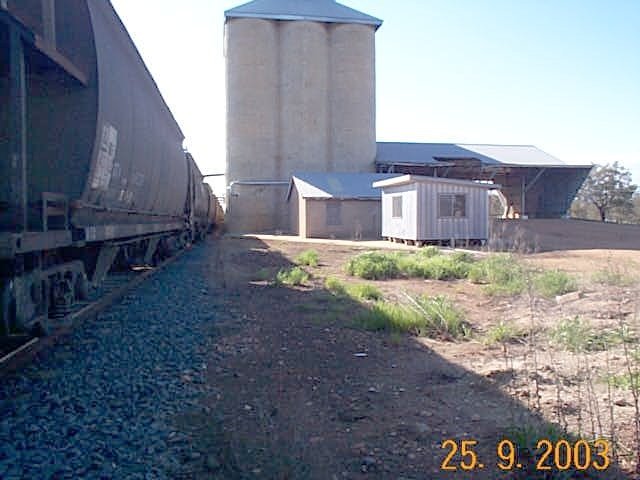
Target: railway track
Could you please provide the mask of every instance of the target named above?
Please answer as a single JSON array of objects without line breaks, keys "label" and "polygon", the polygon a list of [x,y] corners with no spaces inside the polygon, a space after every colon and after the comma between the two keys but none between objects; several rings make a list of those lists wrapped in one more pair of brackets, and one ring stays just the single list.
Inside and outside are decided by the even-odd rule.
[{"label": "railway track", "polygon": [[14,372],[33,361],[37,356],[42,356],[62,338],[70,333],[77,326],[94,318],[104,309],[121,299],[128,293],[148,278],[177,260],[187,250],[182,250],[154,267],[134,267],[130,270],[125,272],[117,272],[109,274],[99,286],[91,292],[88,300],[83,302],[77,302],[72,311],[65,317],[56,321],[54,330],[44,337],[35,337],[28,335],[12,335],[0,342],[0,376]]}]

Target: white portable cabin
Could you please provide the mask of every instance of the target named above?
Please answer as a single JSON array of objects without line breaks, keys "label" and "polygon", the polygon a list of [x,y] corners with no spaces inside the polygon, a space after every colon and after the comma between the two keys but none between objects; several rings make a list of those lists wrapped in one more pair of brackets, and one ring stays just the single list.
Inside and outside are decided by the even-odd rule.
[{"label": "white portable cabin", "polygon": [[376,182],[372,186],[382,189],[382,236],[391,240],[398,240],[418,242],[445,241],[487,241],[489,233],[489,190],[500,187],[496,185],[469,181],[425,176],[406,175]]}]

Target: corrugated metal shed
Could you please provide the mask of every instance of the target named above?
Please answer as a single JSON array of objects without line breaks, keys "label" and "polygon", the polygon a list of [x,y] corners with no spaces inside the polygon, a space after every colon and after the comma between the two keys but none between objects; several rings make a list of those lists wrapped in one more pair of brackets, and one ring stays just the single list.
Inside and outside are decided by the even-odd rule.
[{"label": "corrugated metal shed", "polygon": [[359,173],[308,173],[297,173],[292,176],[287,194],[287,199],[290,197],[294,184],[302,198],[309,199],[380,199],[381,195],[381,190],[372,186],[374,182],[390,179],[399,175],[395,174]]},{"label": "corrugated metal shed", "polygon": [[302,20],[333,23],[352,23],[372,25],[377,28],[382,25],[382,20],[363,13],[340,4],[332,0],[256,0],[224,12],[226,18],[258,18],[280,20]]},{"label": "corrugated metal shed", "polygon": [[[417,164],[421,165],[438,164],[446,164],[447,160],[476,159],[486,166],[544,167],[569,167],[574,168],[579,165],[570,165],[531,145],[494,145],[472,144],[378,142],[376,163],[381,164]],[[580,165],[588,168],[592,165]]]},{"label": "corrugated metal shed", "polygon": [[[415,241],[486,240],[488,236],[488,190],[500,187],[494,184],[412,175],[406,175],[374,183],[374,187],[382,189],[382,237]],[[441,203],[446,207],[447,201],[451,209],[441,208]]]}]

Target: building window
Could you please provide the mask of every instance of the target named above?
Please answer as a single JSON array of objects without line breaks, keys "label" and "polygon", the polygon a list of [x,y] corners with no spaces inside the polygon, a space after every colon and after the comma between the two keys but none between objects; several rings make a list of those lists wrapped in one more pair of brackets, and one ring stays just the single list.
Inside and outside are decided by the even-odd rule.
[{"label": "building window", "polygon": [[438,218],[464,218],[467,216],[466,209],[466,195],[460,194],[440,194],[439,197]]},{"label": "building window", "polygon": [[328,201],[326,205],[326,222],[327,226],[338,226],[342,225],[341,212],[341,203],[334,201]]},{"label": "building window", "polygon": [[402,218],[403,214],[402,213],[403,206],[402,201],[403,200],[402,196],[396,196],[392,197],[392,218]]}]

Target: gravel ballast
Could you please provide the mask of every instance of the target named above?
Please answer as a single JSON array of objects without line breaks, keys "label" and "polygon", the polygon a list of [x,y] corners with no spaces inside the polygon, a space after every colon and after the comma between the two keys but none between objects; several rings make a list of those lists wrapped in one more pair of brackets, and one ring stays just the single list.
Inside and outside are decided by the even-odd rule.
[{"label": "gravel ballast", "polygon": [[147,479],[172,478],[184,462],[192,460],[199,454],[192,450],[188,440],[175,426],[173,420],[178,413],[198,409],[199,400],[205,392],[206,353],[216,319],[221,314],[220,300],[207,276],[215,243],[211,241],[192,249],[171,265],[154,275],[122,300],[76,330],[39,363],[30,366],[12,377],[0,379],[0,479],[110,478]]}]

